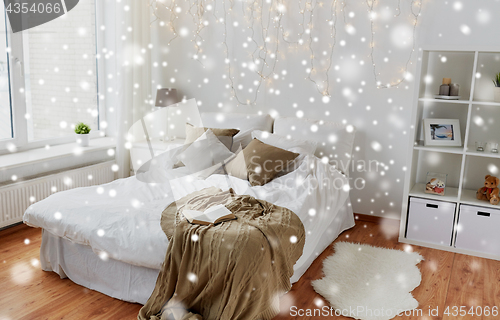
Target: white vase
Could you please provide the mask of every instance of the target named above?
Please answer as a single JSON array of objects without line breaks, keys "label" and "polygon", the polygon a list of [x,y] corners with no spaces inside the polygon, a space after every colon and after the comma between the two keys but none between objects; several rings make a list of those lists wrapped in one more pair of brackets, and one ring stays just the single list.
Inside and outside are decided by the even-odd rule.
[{"label": "white vase", "polygon": [[500,87],[495,87],[494,90],[494,101],[496,102],[500,102]]},{"label": "white vase", "polygon": [[90,136],[89,134],[76,134],[76,141],[79,146],[83,147],[87,147],[89,146]]}]

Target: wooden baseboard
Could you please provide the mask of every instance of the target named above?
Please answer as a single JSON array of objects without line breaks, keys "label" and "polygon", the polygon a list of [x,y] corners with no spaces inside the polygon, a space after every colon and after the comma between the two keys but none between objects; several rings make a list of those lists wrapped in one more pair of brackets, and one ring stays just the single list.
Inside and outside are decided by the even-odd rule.
[{"label": "wooden baseboard", "polygon": [[6,226],[0,228],[0,232],[1,231],[17,226],[23,224],[22,220],[21,222],[19,222]]},{"label": "wooden baseboard", "polygon": [[393,219],[363,214],[356,214],[355,212],[354,216],[356,221],[360,221],[376,223],[376,224],[387,223],[398,225],[400,224],[400,220],[398,219]]}]

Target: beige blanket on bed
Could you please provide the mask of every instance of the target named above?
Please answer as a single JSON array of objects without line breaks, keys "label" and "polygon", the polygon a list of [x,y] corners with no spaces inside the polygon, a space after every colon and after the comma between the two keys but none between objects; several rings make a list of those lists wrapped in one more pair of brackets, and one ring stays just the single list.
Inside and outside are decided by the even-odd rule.
[{"label": "beige blanket on bed", "polygon": [[[293,273],[293,266],[302,253],[305,239],[304,228],[299,218],[289,210],[249,196],[233,195],[232,190],[224,192],[217,188],[212,187],[188,195],[165,209],[162,215],[161,226],[170,241],[166,256],[153,293],[138,315],[138,320],[179,319],[230,320],[241,319],[272,319],[279,311],[279,297],[291,289],[290,278]],[[187,222],[182,215],[183,208],[204,210],[211,206],[223,203],[238,219],[213,226],[194,225]]]}]

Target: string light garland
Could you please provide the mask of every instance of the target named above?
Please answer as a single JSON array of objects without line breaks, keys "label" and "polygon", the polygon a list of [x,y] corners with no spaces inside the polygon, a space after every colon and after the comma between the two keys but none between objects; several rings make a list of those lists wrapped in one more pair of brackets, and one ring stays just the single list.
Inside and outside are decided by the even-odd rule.
[{"label": "string light garland", "polygon": [[326,21],[331,25],[331,30],[330,34],[332,41],[330,44],[330,54],[328,58],[328,65],[325,71],[325,75],[326,79],[322,81],[319,85],[318,82],[311,77],[315,73],[314,60],[315,56],[314,51],[312,47],[313,37],[313,20],[312,22],[314,10],[316,6],[312,8],[310,16],[309,29],[310,30],[309,34],[308,47],[311,54],[310,59],[310,71],[306,79],[312,82],[315,86],[319,93],[325,96],[330,96],[329,88],[330,86],[329,72],[331,68],[333,60],[333,54],[336,43],[336,35],[337,27],[336,29],[337,19],[337,0],[333,0],[331,7],[331,12],[330,19]]},{"label": "string light garland", "polygon": [[[329,75],[333,62],[333,55],[337,42],[337,23],[339,11],[342,15],[345,28],[349,26],[346,16],[347,0],[341,2],[339,7],[339,0],[331,0],[329,16],[326,20],[330,33],[330,39],[326,42],[330,49],[322,53],[328,59],[320,61],[325,67],[320,70],[316,65],[317,56],[312,44],[318,40],[314,32],[319,29],[323,21],[316,17],[315,13],[323,8],[326,0],[297,0],[297,6],[300,17],[298,25],[300,31],[297,35],[296,40],[291,40],[291,34],[283,27],[283,19],[288,8],[284,0],[241,0],[241,7],[243,16],[248,23],[248,30],[250,34],[244,44],[245,48],[253,46],[249,51],[249,57],[253,63],[251,69],[258,77],[253,83],[255,88],[249,88],[248,92],[254,95],[249,99],[241,99],[238,91],[243,89],[243,85],[236,85],[235,73],[228,44],[228,24],[235,7],[235,0],[184,0],[188,7],[188,12],[195,27],[192,40],[196,51],[192,58],[200,62],[200,55],[203,51],[202,46],[204,39],[202,34],[209,24],[206,16],[209,11],[217,23],[222,23],[224,32],[222,44],[224,51],[227,77],[232,96],[241,105],[248,105],[255,104],[264,81],[271,83],[273,77],[277,78],[276,68],[281,57],[280,44],[286,44],[288,49],[305,47],[309,54],[308,73],[306,79],[314,84],[318,92],[324,96],[330,96],[330,80]],[[412,17],[412,49],[403,69],[403,77],[391,83],[383,84],[379,79],[380,75],[375,62],[375,8],[377,0],[366,0],[367,9],[370,20],[370,58],[377,88],[387,88],[396,87],[405,81],[415,48],[416,32],[418,21],[422,7],[422,0],[410,0],[410,13]],[[165,24],[158,15],[159,7],[165,8],[169,12],[168,25],[174,36],[168,41],[168,46],[180,35],[175,25],[182,10],[177,0],[148,0],[154,18],[152,24],[160,19],[160,25]],[[401,0],[397,0],[395,17],[401,16]],[[222,18],[217,16],[217,1],[222,1]],[[324,80],[317,80],[322,73]],[[234,27],[239,25],[235,20]],[[255,25],[261,30],[256,30]]]},{"label": "string light garland", "polygon": [[[403,77],[394,82],[383,85],[379,78],[380,73],[377,70],[375,62],[374,51],[374,40],[375,36],[374,25],[375,16],[374,7],[377,0],[367,0],[366,3],[368,7],[368,12],[370,20],[371,35],[370,48],[370,58],[373,68],[373,73],[377,87],[378,88],[387,88],[396,87],[403,83],[408,73],[408,68],[411,63],[413,53],[415,50],[416,35],[416,31],[419,17],[421,13],[422,5],[422,0],[411,0],[410,7],[410,11],[413,18],[412,41],[412,48],[409,56],[405,64],[403,71]],[[397,12],[395,17],[398,17],[401,13],[400,0],[398,0],[397,7]],[[415,6],[417,6],[418,10],[415,10]]]},{"label": "string light garland", "polygon": [[[224,20],[224,34],[223,45],[225,49],[225,53],[226,57],[225,61],[228,65],[228,76],[233,97],[239,105],[248,105],[255,104],[263,81],[272,79],[270,77],[275,74],[275,71],[278,60],[279,53],[279,31],[282,29],[281,26],[283,14],[282,10],[268,10],[267,19],[267,24],[264,24],[264,0],[261,0],[260,7],[257,0],[250,1],[249,8],[250,16],[249,29],[251,33],[250,38],[255,46],[255,50],[251,53],[251,58],[254,64],[259,66],[255,72],[259,75],[259,79],[254,82],[255,87],[255,92],[252,100],[248,99],[244,102],[238,95],[235,86],[233,72],[231,64],[229,49],[227,42],[227,23],[228,11],[224,2],[223,0]],[[273,51],[267,48],[270,41],[270,37],[271,21],[276,31],[275,38],[276,38],[275,47]],[[257,19],[260,23],[261,38],[262,44],[260,44],[256,38],[254,26],[256,20],[255,15],[257,12]],[[279,1],[270,0],[270,8],[279,8]],[[266,67],[271,70],[266,75],[264,71]],[[268,64],[268,59],[274,60]],[[232,7],[228,10],[232,11]],[[245,7],[242,8],[245,12]]]},{"label": "string light garland", "polygon": [[398,0],[396,10],[397,10],[397,14],[396,12],[395,17],[398,17],[401,13],[401,0]]},{"label": "string light garland", "polygon": [[[174,35],[168,42],[167,45],[170,45],[174,40],[178,38],[178,35],[177,30],[174,23],[178,18],[177,12],[176,11],[177,9],[176,0],[171,0],[171,6],[165,8],[170,11],[169,26],[171,30]],[[157,1],[154,2],[157,3]]]},{"label": "string light garland", "polygon": [[283,27],[281,28],[283,41],[290,45],[299,45],[303,44],[303,39],[302,39],[306,31],[305,25],[306,13],[306,12],[311,10],[307,8],[311,8],[313,6],[312,4],[314,0],[310,0],[309,2],[306,0],[304,4],[304,7],[302,7],[302,0],[299,0],[298,3],[299,15],[301,15],[301,23],[299,23],[299,27],[303,30],[299,33],[296,41],[289,40],[288,38],[289,34],[285,31]]},{"label": "string light garland", "polygon": [[[192,18],[193,22],[196,27],[194,34],[193,40],[196,52],[193,56],[194,59],[203,65],[199,57],[202,52],[201,46],[205,39],[201,35],[202,31],[208,26],[209,22],[204,17],[207,10],[205,9],[209,6],[208,1],[204,0],[196,0],[191,3],[188,11]],[[214,13],[215,18],[217,18]]]}]

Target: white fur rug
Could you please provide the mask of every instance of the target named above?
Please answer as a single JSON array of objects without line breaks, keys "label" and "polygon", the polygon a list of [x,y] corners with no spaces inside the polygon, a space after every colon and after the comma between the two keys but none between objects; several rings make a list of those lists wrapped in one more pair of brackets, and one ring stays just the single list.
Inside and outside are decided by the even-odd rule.
[{"label": "white fur rug", "polygon": [[324,261],[323,270],[325,277],[312,282],[315,291],[324,297],[336,311],[336,315],[342,315],[356,319],[371,320],[384,320],[391,319],[402,312],[415,309],[419,304],[410,292],[416,288],[421,283],[421,273],[416,265],[424,259],[420,254],[344,242],[339,242],[334,245],[335,253]]}]

